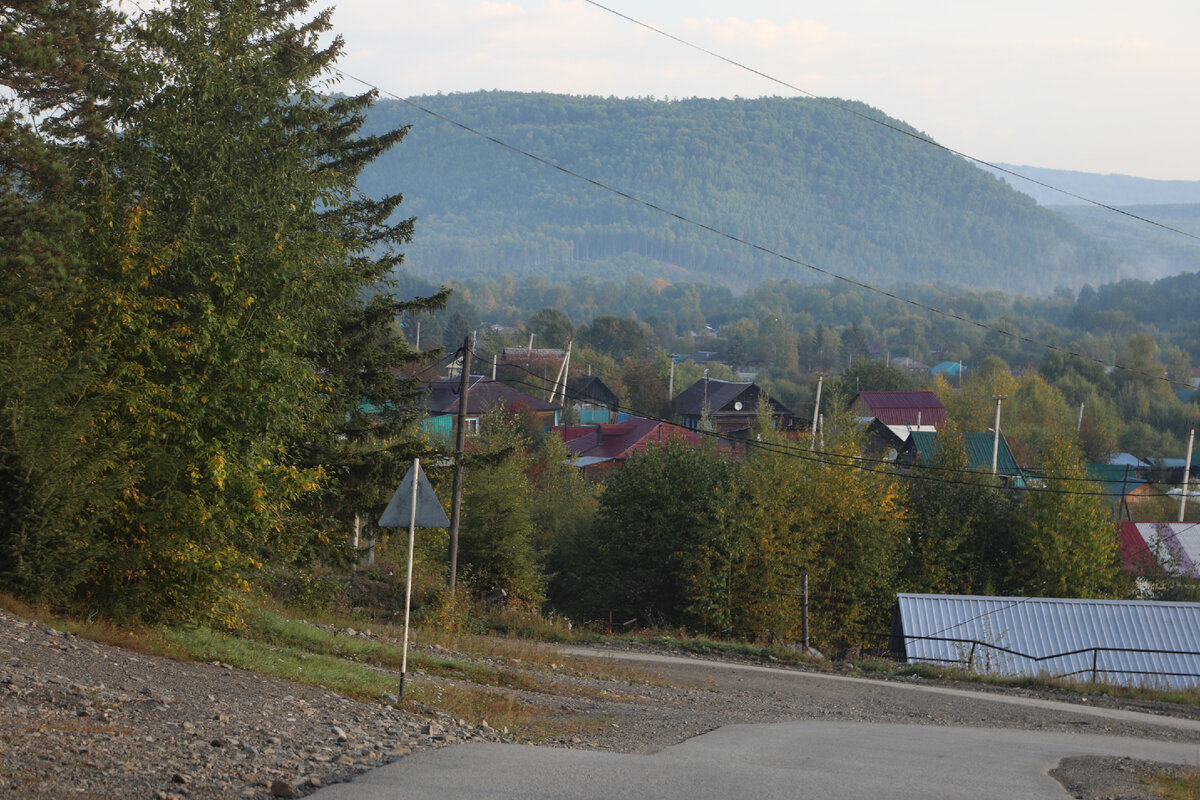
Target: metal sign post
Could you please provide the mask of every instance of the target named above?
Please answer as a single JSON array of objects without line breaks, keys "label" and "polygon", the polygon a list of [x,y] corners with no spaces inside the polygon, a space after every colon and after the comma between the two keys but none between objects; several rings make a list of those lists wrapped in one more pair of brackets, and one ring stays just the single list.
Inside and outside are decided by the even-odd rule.
[{"label": "metal sign post", "polygon": [[403,697],[407,668],[407,656],[410,622],[411,593],[415,544],[415,531],[416,527],[449,527],[449,521],[432,488],[420,467],[420,459],[414,459],[412,467],[394,494],[379,521],[380,527],[400,527],[407,525],[409,533],[402,648],[402,662],[398,696]]}]

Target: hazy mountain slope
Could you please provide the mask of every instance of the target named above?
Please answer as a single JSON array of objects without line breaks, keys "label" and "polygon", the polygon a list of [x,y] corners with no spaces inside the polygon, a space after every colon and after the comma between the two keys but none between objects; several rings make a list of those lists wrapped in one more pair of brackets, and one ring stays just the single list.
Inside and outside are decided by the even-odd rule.
[{"label": "hazy mountain slope", "polygon": [[[1133,274],[1112,250],[968,162],[823,102],[800,99],[679,100],[621,99],[499,92],[416,97],[415,102],[521,149],[706,225],[829,271],[871,282],[934,281],[1034,294]],[[376,163],[360,183],[369,192],[404,191],[406,213],[418,216],[417,239],[408,251],[407,269],[424,277],[542,273],[552,278],[639,272],[649,278],[692,279],[743,287],[773,276],[823,280],[827,277],[641,206],[397,102],[384,102],[372,111],[371,126],[414,125],[404,144]],[[913,129],[864,105],[838,102],[908,131]]]},{"label": "hazy mountain slope", "polygon": [[997,164],[1008,170],[1078,196],[1074,198],[1061,192],[1023,180],[1012,175],[996,172],[998,176],[1019,191],[1033,197],[1040,205],[1053,206],[1091,205],[1081,198],[1121,208],[1132,206],[1200,204],[1200,180],[1159,180],[1115,174],[1101,174],[1004,164]]},{"label": "hazy mountain slope", "polygon": [[[1200,271],[1200,240],[1193,238],[1094,206],[1047,206],[1048,209],[1064,217],[1085,232],[1107,243],[1136,264],[1138,277],[1150,280],[1188,272]],[[1200,204],[1187,205],[1119,206],[1124,210],[1143,218],[1200,238]]]}]

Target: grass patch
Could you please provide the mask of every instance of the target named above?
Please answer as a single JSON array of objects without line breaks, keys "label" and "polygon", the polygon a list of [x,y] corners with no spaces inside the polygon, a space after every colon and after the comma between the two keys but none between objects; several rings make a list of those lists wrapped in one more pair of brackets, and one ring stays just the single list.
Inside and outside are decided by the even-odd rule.
[{"label": "grass patch", "polygon": [[1153,792],[1166,800],[1200,800],[1200,768],[1188,768],[1183,774],[1177,775],[1160,773],[1146,779],[1146,783]]},{"label": "grass patch", "polygon": [[791,664],[816,664],[817,660],[799,651],[777,642],[765,645],[760,643],[736,639],[721,639],[704,636],[693,636],[682,633],[670,634],[660,634],[650,633],[645,635],[636,634],[622,638],[660,647],[705,655],[734,656],[758,660]]},{"label": "grass patch", "polygon": [[882,666],[888,663],[885,659],[865,659],[852,662],[855,668],[862,671],[895,676],[914,676],[936,680],[955,681],[995,686],[1034,689],[1044,689],[1051,688],[1077,694],[1098,694],[1126,700],[1170,703],[1184,705],[1200,706],[1200,689],[1176,689],[1135,686],[1126,687],[1102,682],[1087,682],[1058,679],[1046,676],[1017,676],[989,675],[953,666],[921,663],[907,664],[893,664],[889,671]]},{"label": "grass patch", "polygon": [[[277,637],[272,641],[218,632],[206,628],[170,629],[164,634],[174,647],[197,660],[218,661],[241,668],[331,690],[362,701],[379,701],[384,695],[398,693],[398,674],[391,669],[345,657],[347,653],[374,652],[370,642],[341,641],[353,638],[338,636],[298,621],[275,617],[273,628],[290,632],[293,639],[303,642],[307,647],[287,642],[285,637]],[[534,710],[509,695],[474,685],[463,686],[410,681],[400,706],[419,713],[420,704],[434,706],[462,718],[478,722],[486,719],[495,727],[524,725],[535,715]],[[321,647],[335,652],[320,652]]]}]

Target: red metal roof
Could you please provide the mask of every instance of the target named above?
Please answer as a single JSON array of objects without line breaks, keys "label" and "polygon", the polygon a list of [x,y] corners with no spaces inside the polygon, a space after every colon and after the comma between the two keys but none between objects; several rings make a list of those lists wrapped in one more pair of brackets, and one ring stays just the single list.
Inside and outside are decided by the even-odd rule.
[{"label": "red metal roof", "polygon": [[660,421],[635,417],[621,423],[596,425],[587,427],[579,426],[551,429],[560,433],[569,452],[578,457],[601,458],[623,460],[653,443],[681,439],[697,446],[701,441],[699,436],[680,426]]},{"label": "red metal roof", "polygon": [[927,425],[944,426],[946,419],[946,412],[944,407],[932,391],[861,391],[851,404],[860,416],[877,418],[886,425]]}]

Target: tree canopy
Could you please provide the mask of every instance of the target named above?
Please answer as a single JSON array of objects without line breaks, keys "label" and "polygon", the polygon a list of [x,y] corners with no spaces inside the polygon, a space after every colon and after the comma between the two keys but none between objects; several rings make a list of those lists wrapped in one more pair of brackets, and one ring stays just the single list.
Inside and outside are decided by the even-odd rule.
[{"label": "tree canopy", "polygon": [[[0,534],[4,585],[40,599],[86,603],[110,615],[147,618],[233,618],[237,592],[263,563],[335,553],[333,527],[367,499],[353,480],[368,472],[390,485],[402,451],[412,455],[411,403],[388,369],[414,357],[391,323],[406,307],[381,290],[413,228],[410,220],[391,221],[400,196],[366,199],[355,188],[363,167],[403,138],[404,129],[363,136],[362,126],[371,95],[332,99],[320,90],[343,46],[339,38],[323,44],[331,12],[305,17],[308,0],[199,0],[175,3],[128,18],[99,3],[38,3],[5,22],[6,86],[0,204],[38,222],[4,265],[5,302],[14,302],[13,335],[3,351],[5,433],[0,454],[14,499]],[[369,424],[356,411],[365,401],[394,411],[388,421]],[[37,124],[36,116],[48,108],[62,108],[52,125]],[[73,61],[76,52],[101,54],[97,60]]]}]

